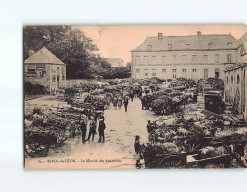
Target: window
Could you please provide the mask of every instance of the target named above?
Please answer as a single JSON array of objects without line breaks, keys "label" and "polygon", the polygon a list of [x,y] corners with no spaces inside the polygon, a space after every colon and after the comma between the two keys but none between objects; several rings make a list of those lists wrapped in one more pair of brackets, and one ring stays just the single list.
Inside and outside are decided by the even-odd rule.
[{"label": "window", "polygon": [[35,72],[35,69],[28,69],[28,72]]},{"label": "window", "polygon": [[215,63],[219,63],[219,54],[215,54]]},{"label": "window", "polygon": [[140,58],[141,57],[137,56],[135,58],[135,64],[138,65],[140,64]]},{"label": "window", "polygon": [[214,44],[212,43],[207,44],[209,45],[209,48],[213,48]]},{"label": "window", "polygon": [[152,45],[147,45],[147,50],[152,50]]},{"label": "window", "polygon": [[46,74],[46,71],[44,70],[42,70],[41,75],[43,78]]},{"label": "window", "polygon": [[62,78],[62,80],[65,80],[65,75],[63,73]]},{"label": "window", "polygon": [[215,69],[215,78],[217,78],[218,80],[219,76],[219,69],[217,69],[219,68]]},{"label": "window", "polygon": [[233,75],[231,75],[231,84],[233,84]]},{"label": "window", "polygon": [[192,55],[192,61],[196,61],[197,57],[197,55]]},{"label": "window", "polygon": [[56,82],[56,76],[54,74],[52,77],[52,82]]},{"label": "window", "polygon": [[156,73],[152,73],[152,76],[155,77],[156,75]]},{"label": "window", "polygon": [[232,63],[232,55],[231,54],[227,54],[227,61],[228,63]]},{"label": "window", "polygon": [[244,45],[242,45],[240,49],[240,54],[243,55],[244,55],[246,51],[245,50]]},{"label": "window", "polygon": [[165,64],[166,62],[166,56],[162,56],[162,64]]},{"label": "window", "polygon": [[163,74],[165,71],[166,73],[166,69],[162,69]]},{"label": "window", "polygon": [[156,64],[156,56],[152,56],[152,64]]},{"label": "window", "polygon": [[226,81],[228,84],[228,75]]},{"label": "window", "polygon": [[58,66],[57,68],[57,74],[61,73],[60,72],[60,68]]},{"label": "window", "polygon": [[163,33],[158,33],[158,40],[162,40],[163,38]]},{"label": "window", "polygon": [[173,69],[173,78],[176,78],[176,69]]},{"label": "window", "polygon": [[148,76],[148,71],[147,73],[148,69],[144,69],[144,76]]},{"label": "window", "polygon": [[204,78],[207,79],[208,77],[208,69],[204,69]]},{"label": "window", "polygon": [[136,69],[136,73],[139,73],[139,69]]},{"label": "window", "polygon": [[186,70],[187,69],[182,69],[182,73],[183,71],[185,74]]},{"label": "window", "polygon": [[238,73],[237,78],[237,84],[241,83],[240,82],[240,77]]},{"label": "window", "polygon": [[227,47],[232,47],[232,42],[228,42],[230,43],[227,43]]},{"label": "window", "polygon": [[205,55],[203,56],[204,62],[208,62],[208,55]]},{"label": "window", "polygon": [[190,49],[190,44],[185,44],[185,48],[188,49]]},{"label": "window", "polygon": [[172,44],[168,44],[168,49],[172,49]]},{"label": "window", "polygon": [[192,72],[196,72],[196,69],[192,69]]},{"label": "window", "polygon": [[148,60],[148,56],[144,56],[143,61],[144,65],[148,65],[149,64]]}]

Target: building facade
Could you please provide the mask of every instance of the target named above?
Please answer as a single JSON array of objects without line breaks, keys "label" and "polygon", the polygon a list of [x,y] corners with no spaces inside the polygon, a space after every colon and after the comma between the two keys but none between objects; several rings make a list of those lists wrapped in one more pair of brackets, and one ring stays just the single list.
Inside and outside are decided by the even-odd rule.
[{"label": "building facade", "polygon": [[247,45],[247,34],[246,34],[238,41],[239,45],[237,48],[237,63],[233,65],[230,67],[226,68],[225,73],[225,86],[224,84],[225,90],[224,88],[225,95],[224,93],[225,102],[229,103],[232,106],[233,110],[232,110],[234,114],[238,115],[242,115],[244,118],[246,122],[247,120],[247,49],[246,51]]},{"label": "building facade", "polygon": [[107,62],[110,64],[111,64],[112,67],[122,67],[123,65],[123,60],[120,58],[107,58]]},{"label": "building facade", "polygon": [[147,37],[145,41],[137,48],[131,51],[132,59],[132,78],[137,78],[141,79],[154,77],[158,77],[161,79],[173,79],[181,77],[197,80],[197,79],[214,77],[224,79],[224,69],[237,61],[237,55],[236,50],[238,41],[230,34],[210,35],[203,35],[198,30],[197,35],[183,36],[164,36],[160,32],[157,37]]},{"label": "building facade", "polygon": [[57,89],[62,88],[66,86],[66,65],[59,59],[47,49],[44,46],[43,48],[35,53],[31,52],[29,58],[24,61],[24,78],[25,82],[30,82],[33,84],[40,84],[46,87],[47,91],[51,92],[55,92]]}]

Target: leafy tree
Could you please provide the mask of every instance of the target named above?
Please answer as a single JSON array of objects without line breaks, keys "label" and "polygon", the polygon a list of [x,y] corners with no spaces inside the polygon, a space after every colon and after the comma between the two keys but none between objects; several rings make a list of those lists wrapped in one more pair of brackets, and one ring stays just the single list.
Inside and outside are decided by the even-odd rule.
[{"label": "leafy tree", "polygon": [[76,29],[72,30],[70,26],[25,26],[24,29],[24,58],[26,59],[30,50],[38,51],[40,49],[45,46],[48,49],[53,53],[67,65],[67,78],[81,78],[85,77],[85,71],[89,68],[90,64],[90,59],[94,54],[92,53],[98,49],[96,45],[94,45],[92,39],[86,37],[82,31]]},{"label": "leafy tree", "polygon": [[97,46],[93,44],[91,39],[85,36],[83,32],[79,30],[71,30],[67,32],[63,38],[55,42],[50,43],[47,47],[47,48],[55,54],[66,64],[68,64],[67,69],[67,78],[71,78],[75,79],[84,78],[87,76],[86,71],[92,63],[93,62],[89,59],[94,55],[93,52],[97,50]]},{"label": "leafy tree", "polygon": [[43,47],[47,45],[52,42],[54,42],[60,39],[62,39],[66,32],[67,32],[72,29],[71,28],[70,26],[25,26],[23,31],[24,43],[24,59],[27,59],[29,56],[29,51],[32,50],[37,51],[41,49]]},{"label": "leafy tree", "polygon": [[131,62],[129,62],[126,64],[126,68],[127,68],[130,73],[131,71],[131,66],[132,68]]},{"label": "leafy tree", "polygon": [[125,67],[117,67],[113,69],[114,75],[113,73],[114,78],[126,78],[130,77],[130,74],[127,68]]},{"label": "leafy tree", "polygon": [[24,26],[24,59],[28,58],[28,54],[30,50],[38,51],[40,49],[45,46],[48,49],[67,65],[67,78],[70,79],[95,78],[102,77],[106,79],[119,78],[126,78],[130,76],[130,71],[131,65],[129,62],[126,67],[122,67],[112,68],[110,63],[107,62],[107,60],[99,55],[95,55],[94,52],[98,49],[91,39],[85,36],[85,35],[81,30],[73,29],[69,26]]}]

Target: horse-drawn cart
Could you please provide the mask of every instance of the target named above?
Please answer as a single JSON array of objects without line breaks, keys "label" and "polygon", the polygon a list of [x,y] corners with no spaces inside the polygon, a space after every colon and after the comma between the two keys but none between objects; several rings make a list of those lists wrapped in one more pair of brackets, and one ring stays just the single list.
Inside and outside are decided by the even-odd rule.
[{"label": "horse-drawn cart", "polygon": [[141,148],[141,157],[143,157],[145,164],[145,168],[227,168],[232,166],[232,160],[235,159],[240,167],[247,167],[247,139],[239,136],[238,140],[234,139],[226,138],[218,140],[212,138],[212,141],[206,145],[204,145],[193,152],[176,152],[170,153],[165,150],[161,150],[156,147],[149,144],[146,147],[144,144]]},{"label": "horse-drawn cart", "polygon": [[67,139],[67,136],[65,131],[65,127],[55,124],[49,124],[49,123],[42,127],[30,126],[25,128],[24,139],[24,147],[25,151],[28,155],[32,157],[41,156],[46,156],[50,148],[55,148]]}]

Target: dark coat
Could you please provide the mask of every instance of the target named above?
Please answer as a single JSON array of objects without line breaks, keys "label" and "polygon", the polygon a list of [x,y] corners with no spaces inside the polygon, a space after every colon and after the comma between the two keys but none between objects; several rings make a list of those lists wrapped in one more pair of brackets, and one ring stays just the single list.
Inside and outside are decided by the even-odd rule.
[{"label": "dark coat", "polygon": [[82,132],[86,132],[87,130],[87,126],[85,122],[82,122],[81,125],[81,130]]},{"label": "dark coat", "polygon": [[104,131],[106,127],[106,126],[104,122],[100,123],[99,122],[99,126],[98,130],[100,131]]}]

